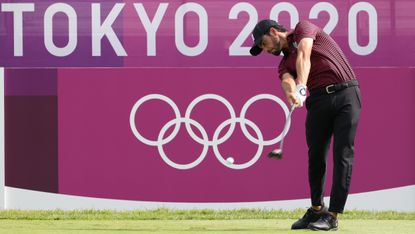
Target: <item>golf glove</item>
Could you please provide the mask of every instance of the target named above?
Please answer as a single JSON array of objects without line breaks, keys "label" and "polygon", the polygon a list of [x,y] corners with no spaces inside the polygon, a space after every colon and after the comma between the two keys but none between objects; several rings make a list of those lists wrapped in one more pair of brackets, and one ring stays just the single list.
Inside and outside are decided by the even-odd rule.
[{"label": "golf glove", "polygon": [[307,94],[307,88],[306,86],[302,84],[298,84],[296,87],[295,92],[296,96],[299,100],[300,102],[300,106],[303,106],[304,101],[306,100]]}]

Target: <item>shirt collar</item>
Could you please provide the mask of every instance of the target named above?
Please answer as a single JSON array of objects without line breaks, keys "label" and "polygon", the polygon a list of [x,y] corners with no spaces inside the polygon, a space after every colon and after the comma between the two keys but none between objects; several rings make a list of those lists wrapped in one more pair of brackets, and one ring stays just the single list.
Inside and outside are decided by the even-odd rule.
[{"label": "shirt collar", "polygon": [[287,33],[287,37],[288,49],[282,51],[284,55],[284,56],[288,56],[289,55],[291,50],[294,48],[296,49],[298,45],[297,44],[294,39],[294,33],[293,33],[294,31],[293,30]]}]

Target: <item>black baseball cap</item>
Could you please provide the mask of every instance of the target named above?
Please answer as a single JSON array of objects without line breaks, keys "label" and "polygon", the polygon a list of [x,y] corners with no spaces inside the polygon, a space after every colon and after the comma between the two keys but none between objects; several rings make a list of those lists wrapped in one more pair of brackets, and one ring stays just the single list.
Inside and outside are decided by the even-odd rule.
[{"label": "black baseball cap", "polygon": [[254,56],[255,56],[259,55],[262,51],[262,50],[259,46],[262,42],[262,37],[268,32],[271,27],[277,27],[277,28],[281,27],[276,21],[267,19],[265,19],[258,22],[253,31],[252,34],[254,41],[254,43],[250,50],[250,54]]}]

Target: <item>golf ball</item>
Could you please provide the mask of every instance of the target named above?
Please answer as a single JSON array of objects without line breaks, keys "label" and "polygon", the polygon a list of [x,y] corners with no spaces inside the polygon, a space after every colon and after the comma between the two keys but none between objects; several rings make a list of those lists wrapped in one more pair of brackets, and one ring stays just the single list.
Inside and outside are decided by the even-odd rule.
[{"label": "golf ball", "polygon": [[230,164],[233,164],[234,162],[234,158],[233,157],[229,157],[225,160]]}]

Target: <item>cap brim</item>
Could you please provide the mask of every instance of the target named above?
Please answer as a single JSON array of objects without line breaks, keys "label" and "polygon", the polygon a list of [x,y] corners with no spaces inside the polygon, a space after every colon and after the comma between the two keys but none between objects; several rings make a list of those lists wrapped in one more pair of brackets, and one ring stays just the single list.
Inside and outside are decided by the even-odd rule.
[{"label": "cap brim", "polygon": [[250,49],[250,53],[252,56],[256,56],[259,55],[262,51],[262,50],[259,46],[255,45]]}]

